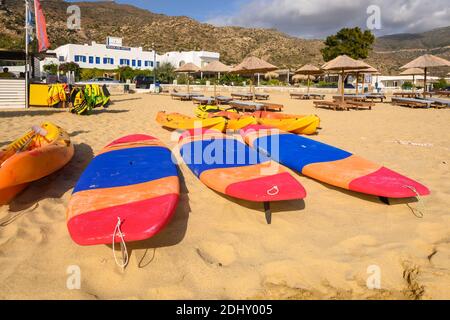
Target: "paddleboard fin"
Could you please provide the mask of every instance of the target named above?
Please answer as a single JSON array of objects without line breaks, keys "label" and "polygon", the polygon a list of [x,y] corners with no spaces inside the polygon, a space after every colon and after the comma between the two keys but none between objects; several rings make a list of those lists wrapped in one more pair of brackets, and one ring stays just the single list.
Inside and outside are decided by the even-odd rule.
[{"label": "paddleboard fin", "polygon": [[265,213],[267,224],[271,225],[272,221],[272,213],[270,207],[270,202],[264,202],[264,207]]}]

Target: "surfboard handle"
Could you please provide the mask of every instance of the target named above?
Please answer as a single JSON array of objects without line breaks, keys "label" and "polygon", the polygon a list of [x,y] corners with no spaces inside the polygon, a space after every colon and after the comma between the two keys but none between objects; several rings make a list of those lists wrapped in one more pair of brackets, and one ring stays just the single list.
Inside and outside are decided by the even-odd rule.
[{"label": "surfboard handle", "polygon": [[270,202],[264,202],[264,208],[266,220],[268,225],[271,225],[272,221],[272,214],[270,206]]}]

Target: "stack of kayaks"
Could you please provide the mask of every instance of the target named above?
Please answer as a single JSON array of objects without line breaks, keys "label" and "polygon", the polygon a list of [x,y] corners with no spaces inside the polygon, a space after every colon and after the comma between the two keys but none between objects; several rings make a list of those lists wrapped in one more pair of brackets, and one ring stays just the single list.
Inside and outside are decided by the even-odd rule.
[{"label": "stack of kayaks", "polygon": [[70,161],[74,154],[74,147],[70,140],[69,135],[61,128],[47,121],[40,126],[37,126],[6,147],[0,150],[0,205],[7,204],[31,182],[42,178],[60,169]]},{"label": "stack of kayaks", "polygon": [[188,130],[196,128],[205,128],[222,132],[225,130],[226,124],[226,119],[222,118],[217,118],[205,119],[201,120],[196,118],[194,118],[177,113],[172,113],[168,114],[165,112],[158,112],[156,119],[157,122],[164,127],[175,130]]},{"label": "stack of kayaks", "polygon": [[[84,245],[110,244],[122,241],[127,242],[145,240],[155,235],[169,222],[175,211],[179,197],[179,181],[177,168],[172,159],[171,151],[155,138],[150,136],[138,134],[124,137],[113,142],[103,149],[94,159],[85,171],[76,185],[68,207],[67,218],[68,229],[72,238],[77,244]],[[121,237],[116,234],[120,233]]]},{"label": "stack of kayaks", "polygon": [[290,173],[285,167],[276,164],[271,160],[232,137],[218,132],[203,129],[187,131],[183,133],[179,141],[179,147],[182,158],[191,171],[208,187],[220,193],[240,199],[256,202],[267,202],[298,199],[303,199],[306,195],[306,191],[302,186]]},{"label": "stack of kayaks", "polygon": [[164,112],[158,112],[156,120],[157,122],[164,127],[175,130],[188,130],[201,128],[223,132],[227,130],[237,131],[250,125],[258,124],[255,118],[250,116],[236,119],[230,119],[220,116],[204,119],[193,118],[179,113],[172,113],[168,114]]},{"label": "stack of kayaks", "polygon": [[250,126],[241,131],[242,136],[247,144],[278,162],[309,177],[334,186],[349,190],[385,198],[407,198],[431,194],[427,187],[411,179],[382,166],[340,149],[300,136],[265,126]]},{"label": "stack of kayaks", "polygon": [[210,118],[217,116],[225,116],[231,119],[235,118],[239,118],[240,116],[237,110],[233,108],[227,107],[216,106],[206,105],[200,105],[196,108],[195,112],[196,116],[201,119],[205,119]]},{"label": "stack of kayaks", "polygon": [[204,119],[210,118],[223,117],[237,122],[240,125],[234,125],[233,128],[242,128],[245,124],[250,125],[255,123],[248,124],[245,122],[250,122],[249,118],[256,119],[256,123],[277,128],[281,130],[298,134],[312,135],[317,133],[317,131],[320,126],[320,118],[316,115],[294,115],[275,112],[259,111],[252,113],[239,114],[234,109],[227,109],[216,106],[199,106],[196,110],[197,117]]}]

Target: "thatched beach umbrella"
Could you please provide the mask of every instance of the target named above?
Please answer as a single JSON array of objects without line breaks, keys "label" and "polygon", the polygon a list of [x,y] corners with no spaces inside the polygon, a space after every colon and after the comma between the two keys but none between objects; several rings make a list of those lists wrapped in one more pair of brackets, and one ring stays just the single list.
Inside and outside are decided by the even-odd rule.
[{"label": "thatched beach umbrella", "polygon": [[307,77],[307,94],[309,94],[310,90],[310,81],[311,75],[318,75],[323,73],[323,71],[319,69],[319,68],[309,64],[306,64],[295,72],[298,75],[306,75]]},{"label": "thatched beach umbrella", "polygon": [[335,71],[340,73],[341,77],[341,84],[342,88],[340,93],[342,97],[342,102],[344,102],[344,88],[345,78],[346,72],[351,71],[366,69],[370,68],[370,66],[364,62],[354,59],[346,55],[342,55],[328,62],[322,66],[322,69],[328,71]]},{"label": "thatched beach umbrella", "polygon": [[195,73],[200,72],[200,68],[194,64],[192,63],[188,63],[175,70],[176,73],[187,73],[187,91],[188,95],[190,93],[190,89],[189,80],[190,73]]},{"label": "thatched beach umbrella", "polygon": [[375,68],[369,65],[370,66],[366,69],[358,70],[354,70],[353,73],[355,73],[356,77],[356,93],[358,96],[359,90],[359,75],[363,74],[362,89],[364,94],[365,79],[365,75],[368,74],[380,74],[378,70]]},{"label": "thatched beach umbrella", "polygon": [[427,54],[424,55],[401,67],[400,69],[421,68],[424,70],[424,96],[425,96],[427,88],[427,69],[429,68],[440,67],[449,67],[450,65],[450,61],[433,55]]},{"label": "thatched beach umbrella", "polygon": [[[265,73],[277,70],[279,68],[259,58],[255,57],[247,57],[238,65],[234,67],[231,71],[231,73],[247,75],[253,75],[259,73]],[[252,91],[252,82],[250,85],[250,91]]]},{"label": "thatched beach umbrella", "polygon": [[[220,78],[221,73],[225,73],[231,71],[232,67],[228,66],[217,60],[217,61],[210,62],[210,63],[201,69],[202,72],[207,73],[212,73],[217,74],[217,77]],[[214,97],[218,96],[217,95],[217,82],[215,79],[214,84]]]},{"label": "thatched beach umbrella", "polygon": [[415,76],[419,75],[423,75],[424,74],[424,70],[419,68],[410,68],[400,73],[400,75],[408,76],[412,76],[413,92],[415,92],[416,85],[415,84]]}]

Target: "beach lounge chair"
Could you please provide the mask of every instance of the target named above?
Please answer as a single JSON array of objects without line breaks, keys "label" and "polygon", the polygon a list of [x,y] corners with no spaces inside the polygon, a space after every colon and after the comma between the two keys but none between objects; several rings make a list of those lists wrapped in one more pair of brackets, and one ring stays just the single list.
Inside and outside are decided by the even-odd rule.
[{"label": "beach lounge chair", "polygon": [[450,97],[450,90],[439,90],[441,91],[437,91],[434,93],[442,97]]},{"label": "beach lounge chair", "polygon": [[394,98],[395,97],[410,98],[417,98],[420,94],[416,92],[397,92],[393,93]]},{"label": "beach lounge chair", "polygon": [[440,109],[443,108],[450,108],[450,100],[435,98],[428,98],[427,100],[433,101],[432,107]]},{"label": "beach lounge chair", "polygon": [[230,102],[229,103],[230,106],[236,109],[244,112],[249,111],[281,111],[284,107],[283,105],[270,103],[249,102],[245,101],[234,100]]},{"label": "beach lounge chair", "polygon": [[314,101],[314,106],[317,108],[323,108],[332,109],[336,111],[338,110],[342,110],[349,111],[350,107],[347,103],[348,102],[336,101]]},{"label": "beach lounge chair", "polygon": [[371,109],[375,106],[374,103],[362,101],[352,100],[348,101],[346,101],[346,103],[349,107],[350,108],[358,110],[364,109],[373,110]]},{"label": "beach lounge chair", "polygon": [[[345,94],[344,96],[344,100],[347,101],[364,101],[366,100],[366,96],[362,94],[358,95],[354,94]],[[342,96],[333,96],[333,100],[338,101],[340,101],[342,98]]]},{"label": "beach lounge chair", "polygon": [[171,95],[172,99],[177,99],[183,101],[188,101],[192,100],[193,97],[200,97],[204,95],[197,93],[189,93],[191,94],[184,93],[172,92]]},{"label": "beach lounge chair", "polygon": [[267,100],[271,97],[270,96],[269,94],[255,93],[255,99],[258,100]]},{"label": "beach lounge chair", "polygon": [[216,103],[216,99],[212,97],[196,96],[191,98],[194,104],[199,105],[215,105]]},{"label": "beach lounge chair", "polygon": [[217,104],[221,105],[222,104],[230,104],[228,103],[234,99],[232,97],[222,96],[216,96],[216,100]]},{"label": "beach lounge chair", "polygon": [[434,101],[422,99],[410,98],[403,98],[393,97],[392,100],[392,104],[402,106],[413,108],[429,108],[433,105]]},{"label": "beach lounge chair", "polygon": [[321,94],[317,94],[309,93],[311,94],[295,93],[291,93],[290,95],[291,99],[298,99],[305,100],[316,99],[323,100],[325,99],[325,95]]},{"label": "beach lounge chair", "polygon": [[386,94],[380,93],[368,93],[367,95],[366,93],[366,98],[370,100],[372,101],[370,102],[375,102],[373,101],[379,99],[381,103],[384,103],[384,99],[385,100],[387,99],[385,95]]},{"label": "beach lounge chair", "polygon": [[253,100],[254,96],[253,94],[249,93],[231,93],[231,95],[233,99],[246,100]]}]

